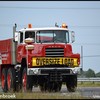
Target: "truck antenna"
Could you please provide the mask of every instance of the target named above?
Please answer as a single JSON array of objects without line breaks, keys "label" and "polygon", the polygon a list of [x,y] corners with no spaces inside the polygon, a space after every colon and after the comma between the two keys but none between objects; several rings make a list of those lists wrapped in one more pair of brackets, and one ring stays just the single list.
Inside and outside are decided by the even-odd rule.
[{"label": "truck antenna", "polygon": [[55,27],[60,27],[57,25],[57,21],[55,24]]},{"label": "truck antenna", "polygon": [[17,28],[17,24],[15,22],[15,28]]}]

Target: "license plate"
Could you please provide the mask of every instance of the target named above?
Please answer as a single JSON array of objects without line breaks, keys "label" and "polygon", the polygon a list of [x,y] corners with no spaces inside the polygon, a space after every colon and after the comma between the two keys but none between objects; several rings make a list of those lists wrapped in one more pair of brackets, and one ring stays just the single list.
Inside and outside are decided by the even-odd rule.
[{"label": "license plate", "polygon": [[36,58],[32,58],[32,66],[38,66],[51,65],[63,65],[70,66],[68,65],[73,66],[77,66],[77,58],[72,58],[58,57],[53,57],[55,58],[49,57],[34,57]]}]

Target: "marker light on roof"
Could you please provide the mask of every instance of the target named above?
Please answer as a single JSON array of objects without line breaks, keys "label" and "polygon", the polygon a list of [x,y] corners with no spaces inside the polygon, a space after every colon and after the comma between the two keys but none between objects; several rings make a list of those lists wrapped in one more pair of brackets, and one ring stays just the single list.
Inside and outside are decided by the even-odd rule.
[{"label": "marker light on roof", "polygon": [[62,28],[68,28],[68,27],[64,22],[62,25]]},{"label": "marker light on roof", "polygon": [[32,28],[32,24],[28,24],[28,28]]}]

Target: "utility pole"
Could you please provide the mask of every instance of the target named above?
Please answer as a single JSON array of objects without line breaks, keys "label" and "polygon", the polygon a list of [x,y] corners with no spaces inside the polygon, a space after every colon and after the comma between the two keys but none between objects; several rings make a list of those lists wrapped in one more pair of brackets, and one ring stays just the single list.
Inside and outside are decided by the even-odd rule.
[{"label": "utility pole", "polygon": [[83,46],[81,46],[81,73],[83,73]]}]

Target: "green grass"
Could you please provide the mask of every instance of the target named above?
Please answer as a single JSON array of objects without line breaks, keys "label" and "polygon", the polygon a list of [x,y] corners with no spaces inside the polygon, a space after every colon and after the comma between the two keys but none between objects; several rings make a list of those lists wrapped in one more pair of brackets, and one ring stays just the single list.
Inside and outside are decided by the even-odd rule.
[{"label": "green grass", "polygon": [[78,82],[78,87],[100,87],[100,82]]},{"label": "green grass", "polygon": [[[7,95],[11,95],[13,94],[17,97],[15,98],[11,98],[14,99],[92,99],[89,97],[84,97],[82,96],[80,91],[72,92],[64,92],[66,93],[59,92],[55,93],[51,92],[53,93],[43,92],[43,93],[39,91],[35,91],[33,92],[29,93],[31,92],[24,93],[20,92],[16,93],[17,92],[13,93],[0,93],[0,95],[4,94]],[[78,87],[100,87],[100,82],[94,82],[96,83],[90,82],[85,82],[81,83],[83,82],[78,82]],[[0,98],[1,99],[8,99],[6,98]]]},{"label": "green grass", "polygon": [[86,98],[81,96],[79,93],[38,93],[34,92],[36,93],[16,93],[16,99],[86,99]]}]

